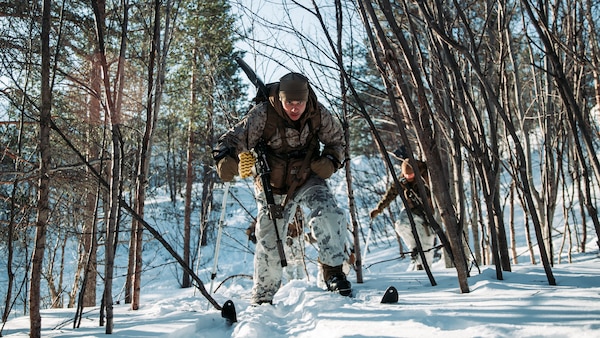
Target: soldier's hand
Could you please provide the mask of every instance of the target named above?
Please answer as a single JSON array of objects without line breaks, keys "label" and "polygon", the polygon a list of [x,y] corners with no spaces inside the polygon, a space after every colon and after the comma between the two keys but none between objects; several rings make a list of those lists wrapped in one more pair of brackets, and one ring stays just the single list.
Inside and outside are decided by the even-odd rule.
[{"label": "soldier's hand", "polygon": [[321,178],[326,179],[330,177],[334,173],[336,169],[334,164],[332,160],[327,157],[320,157],[315,160],[311,162],[310,166],[311,170]]},{"label": "soldier's hand", "polygon": [[376,217],[376,216],[380,214],[380,210],[376,209],[374,209],[370,211],[370,218],[372,219]]},{"label": "soldier's hand", "polygon": [[250,227],[246,229],[246,233],[248,237],[248,238],[251,242],[255,244],[257,243],[257,239],[255,233],[255,228],[254,226],[250,226]]},{"label": "soldier's hand", "polygon": [[217,172],[219,176],[223,181],[228,182],[233,180],[234,176],[238,174],[238,161],[234,158],[230,156],[224,156],[217,164]]}]

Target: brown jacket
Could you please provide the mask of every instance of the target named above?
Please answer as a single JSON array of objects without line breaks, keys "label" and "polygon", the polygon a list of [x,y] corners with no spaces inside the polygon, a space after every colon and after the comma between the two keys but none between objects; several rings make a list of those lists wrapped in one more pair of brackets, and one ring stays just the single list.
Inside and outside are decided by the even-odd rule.
[{"label": "brown jacket", "polygon": [[306,109],[299,121],[291,121],[282,107],[279,97],[279,88],[276,84],[272,88],[269,102],[260,103],[250,110],[246,116],[220,138],[215,150],[234,149],[236,155],[253,149],[261,139],[265,139],[267,146],[267,160],[272,170],[271,179],[271,184],[285,192],[285,187],[275,186],[273,182],[285,182],[285,177],[274,177],[287,174],[287,167],[290,161],[304,158],[310,147],[314,134],[323,147],[321,153],[314,151],[313,157],[328,155],[337,160],[338,167],[343,161],[345,145],[343,129],[339,120],[328,111],[323,105],[318,102],[315,94],[309,86],[309,97]]},{"label": "brown jacket", "polygon": [[[412,212],[421,215],[425,214],[424,213],[423,203],[418,192],[418,188],[416,182],[409,182],[404,178],[400,178],[400,186],[408,205],[408,209]],[[392,183],[388,188],[384,195],[377,205],[376,210],[380,213],[391,204],[391,203],[399,194],[396,184]],[[427,201],[432,208],[432,204],[430,190],[428,186],[427,168],[425,162],[421,161],[417,161],[420,173],[423,179],[427,193]]]}]

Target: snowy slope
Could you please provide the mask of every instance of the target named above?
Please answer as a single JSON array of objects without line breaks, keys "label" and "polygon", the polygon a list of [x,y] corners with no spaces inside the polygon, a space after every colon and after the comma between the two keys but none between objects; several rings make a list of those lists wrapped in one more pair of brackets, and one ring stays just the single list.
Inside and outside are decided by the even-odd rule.
[{"label": "snowy slope", "polygon": [[[353,282],[354,294],[351,299],[324,291],[317,284],[316,250],[308,244],[306,266],[309,278],[285,283],[275,297],[273,305],[249,306],[251,282],[253,245],[247,242],[243,230],[248,226],[250,215],[255,212],[249,182],[240,181],[231,186],[236,199],[230,198],[227,207],[227,222],[222,241],[216,278],[211,281],[214,252],[214,241],[200,252],[199,275],[220,305],[230,298],[236,306],[238,322],[230,327],[196,289],[179,289],[180,269],[156,241],[149,241],[145,247],[145,261],[148,267],[142,280],[142,304],[140,310],[132,312],[126,304],[115,304],[114,337],[328,337],[600,337],[600,259],[595,236],[588,242],[588,253],[573,253],[573,264],[557,264],[552,269],[557,285],[549,286],[543,266],[530,264],[525,253],[511,272],[503,272],[503,280],[498,280],[493,266],[472,267],[469,281],[470,293],[460,294],[455,269],[446,269],[442,261],[435,263],[432,270],[436,286],[432,285],[424,271],[408,271],[409,259],[400,259],[394,234],[377,237],[371,242],[364,263],[364,283],[358,285],[354,271],[348,277]],[[43,337],[104,337],[104,327],[98,327],[99,308],[86,308],[81,328],[73,329],[74,309],[43,310]],[[178,207],[172,210],[163,195],[159,194],[149,206],[148,217],[173,244],[180,239],[180,221],[172,216],[178,213]],[[356,172],[356,177],[370,184],[374,190],[385,189],[385,179],[371,174],[373,164],[359,157],[354,164],[364,169]],[[6,323],[2,332],[4,337],[28,337],[28,317],[18,317]],[[380,304],[384,290],[392,285],[399,290],[398,304]],[[338,173],[332,183],[341,205],[346,203],[342,174]],[[116,288],[122,288],[122,263],[117,272]],[[358,205],[366,210],[373,206],[359,198]],[[116,301],[120,301],[121,290],[115,290]],[[595,233],[589,224],[588,236]],[[219,209],[213,212],[218,219]],[[362,219],[365,227],[369,221]]]},{"label": "snowy slope", "polygon": [[[556,266],[553,270],[558,286],[549,286],[542,267],[523,264],[514,267],[514,272],[504,272],[504,281],[496,280],[493,268],[484,266],[481,274],[475,272],[469,279],[471,293],[460,294],[454,270],[436,267],[434,271],[436,286],[432,286],[424,272],[403,272],[404,263],[381,264],[367,272],[363,284],[354,284],[354,298],[348,298],[326,292],[317,287],[315,280],[298,280],[285,284],[276,296],[273,306],[248,307],[249,288],[240,288],[237,284],[219,289],[215,296],[221,303],[230,298],[235,302],[238,313],[238,322],[229,327],[217,311],[207,307],[207,303],[197,292],[158,285],[144,289],[143,305],[139,311],[130,311],[127,305],[116,305],[114,337],[359,337],[600,337],[600,258],[595,254],[577,254],[575,263]],[[98,309],[87,309],[81,329],[72,329],[73,310],[64,309],[43,311],[44,337],[104,337],[104,330],[98,326]],[[9,321],[4,330],[4,337],[27,337],[27,317]],[[398,288],[400,301],[396,304],[380,304],[382,293],[391,284]]]}]

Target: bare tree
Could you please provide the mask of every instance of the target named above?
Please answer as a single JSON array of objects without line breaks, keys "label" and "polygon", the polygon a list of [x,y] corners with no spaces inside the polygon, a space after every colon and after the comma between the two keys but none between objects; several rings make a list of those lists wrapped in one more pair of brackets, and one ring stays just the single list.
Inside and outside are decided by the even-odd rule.
[{"label": "bare tree", "polygon": [[[82,288],[83,298],[80,303],[81,307],[96,306],[97,256],[97,235],[98,207],[101,195],[101,189],[99,184],[87,186],[85,193],[85,215],[83,220],[84,224],[82,228],[82,247],[84,255],[80,262],[85,264],[84,274]],[[101,153],[98,148],[97,143],[92,141],[100,138],[97,132],[98,126],[102,126],[102,122],[100,117],[101,109],[101,103],[97,95],[102,92],[101,68],[98,55],[95,54],[90,57],[90,86],[91,93],[88,95],[89,99],[87,136],[89,141],[87,143],[87,156],[88,160],[96,159],[100,157]],[[94,166],[97,171],[101,171],[102,166],[102,162],[98,165]],[[88,175],[92,176],[91,171],[86,168]]]},{"label": "bare tree", "polygon": [[50,210],[49,205],[49,191],[50,139],[50,126],[52,99],[51,89],[50,66],[50,41],[51,17],[51,0],[44,0],[43,4],[42,15],[41,54],[42,58],[41,77],[41,93],[39,143],[40,160],[39,165],[38,202],[36,228],[35,248],[33,255],[31,273],[30,302],[30,337],[41,337],[40,292],[40,284],[42,275],[43,263],[46,241],[46,229]]},{"label": "bare tree", "polygon": [[[553,37],[548,26],[549,20],[546,14],[548,10],[547,6],[541,5],[537,8],[533,8],[529,1],[523,0],[522,2],[526,11],[544,46],[549,62],[549,74],[552,74],[562,102],[567,112],[567,120],[571,129],[572,135],[575,139],[574,145],[577,157],[582,166],[582,176],[584,180],[585,205],[590,216],[593,222],[596,233],[600,238],[600,223],[597,210],[591,200],[591,181],[593,180],[588,170],[588,160],[597,182],[600,180],[600,163],[591,138],[592,134],[589,125],[584,119],[580,106],[577,101],[571,83],[567,78],[563,71],[564,64],[561,61],[553,43],[552,44]],[[598,244],[600,249],[600,240]]]},{"label": "bare tree", "polygon": [[127,1],[125,1],[121,40],[122,44],[117,72],[115,77],[119,90],[115,94],[111,89],[110,78],[106,56],[105,35],[105,4],[96,0],[92,0],[92,6],[96,22],[97,48],[104,81],[103,85],[105,94],[107,114],[110,119],[112,152],[111,156],[110,193],[109,197],[108,220],[105,237],[105,278],[103,300],[106,313],[106,333],[111,334],[114,326],[113,319],[112,286],[114,267],[114,256],[116,231],[119,213],[119,205],[121,198],[121,168],[122,150],[121,145],[122,141],[120,128],[121,122],[121,115],[119,109],[122,94],[123,74],[123,66],[127,28],[128,8]]},{"label": "bare tree", "polygon": [[[192,113],[188,122],[188,137],[186,156],[186,184],[184,198],[184,233],[183,254],[183,258],[186,263],[190,265],[191,247],[191,221],[192,209],[191,204],[193,183],[195,176],[193,166],[196,158],[195,153],[195,137],[194,137],[196,130],[194,126],[195,114]],[[191,80],[190,101],[192,107],[195,107],[197,103],[196,91],[194,90],[197,81],[196,70],[197,50],[194,48],[192,55],[192,61],[194,65],[192,68],[190,76]],[[184,270],[182,278],[182,288],[189,288],[191,285],[191,280],[189,274]]]},{"label": "bare tree", "polygon": [[[351,222],[352,226],[354,253],[356,260],[354,264],[355,270],[357,277],[357,283],[363,283],[362,259],[359,232],[359,226],[357,218],[358,211],[357,211],[353,185],[352,172],[350,164],[346,162],[345,169],[346,180],[347,184],[349,212],[351,217]],[[346,160],[350,158],[350,133],[348,120],[349,116],[348,102],[346,80],[344,74],[340,71],[340,88],[342,103],[341,109],[344,113],[342,118],[344,129],[346,145],[345,156]],[[344,65],[343,53],[339,52],[344,49],[343,42],[344,38],[343,29],[344,20],[343,19],[343,7],[341,1],[335,0],[336,20],[336,36],[337,62],[340,67]],[[316,11],[318,14],[318,8],[313,2]]]},{"label": "bare tree", "polygon": [[[399,44],[408,68],[411,73],[411,79],[417,93],[417,102],[414,102],[403,77],[399,59],[395,54],[388,39],[382,29],[378,18],[375,14],[373,6],[367,2],[362,2],[368,17],[362,20],[368,21],[373,25],[379,46],[379,50],[374,50],[375,57],[385,60],[386,68],[381,68],[382,76],[389,86],[394,83],[393,92],[399,92],[408,118],[412,121],[421,148],[426,155],[434,194],[446,229],[454,263],[458,273],[458,280],[461,292],[469,292],[467,280],[467,271],[461,239],[448,190],[438,189],[449,185],[445,174],[442,170],[442,161],[433,137],[431,121],[432,109],[425,99],[425,87],[421,80],[420,72],[415,59],[410,50],[402,32],[396,24],[396,20],[390,10],[388,2],[383,2],[383,12],[389,25]],[[416,167],[408,139],[402,125],[402,116],[399,108],[394,108],[397,122],[400,128],[399,134],[403,136],[404,144],[409,148],[409,157],[413,166]],[[429,224],[437,224],[429,205],[425,203],[427,219]],[[422,180],[418,177],[419,194],[426,196]],[[396,106],[394,96],[390,89],[389,94],[392,107]],[[417,239],[416,232],[413,228],[413,233]]]},{"label": "bare tree", "polygon": [[[146,114],[145,129],[141,146],[138,165],[136,175],[136,193],[134,206],[137,214],[143,218],[146,195],[146,190],[152,152],[153,135],[160,105],[162,92],[162,86],[164,63],[164,56],[161,51],[161,2],[157,0],[154,3],[154,21],[151,45],[149,56],[147,88],[146,105]],[[133,221],[131,243],[134,244],[135,270],[133,277],[133,294],[131,308],[136,311],[139,307],[142,270],[143,264],[142,259],[143,231],[143,227],[135,218]],[[168,28],[169,22],[167,17],[166,23]],[[170,1],[166,5],[170,7]],[[167,7],[167,12],[171,9]],[[168,42],[168,34],[166,39]]]}]

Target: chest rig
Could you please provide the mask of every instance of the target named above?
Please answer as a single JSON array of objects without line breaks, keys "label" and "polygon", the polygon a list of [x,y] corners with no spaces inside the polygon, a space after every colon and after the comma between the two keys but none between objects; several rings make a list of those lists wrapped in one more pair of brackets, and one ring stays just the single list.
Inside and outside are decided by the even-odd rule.
[{"label": "chest rig", "polygon": [[[287,194],[292,184],[296,187],[304,184],[310,174],[310,160],[318,156],[318,150],[319,144],[317,135],[320,124],[320,113],[310,115],[306,121],[300,126],[295,126],[278,114],[272,106],[269,106],[267,110],[267,117],[263,131],[262,138],[267,144],[266,150],[267,160],[271,170],[270,177],[270,181],[273,191],[277,194]],[[298,135],[293,135],[287,130],[298,130],[299,127]],[[291,137],[298,139],[291,140]]]}]

